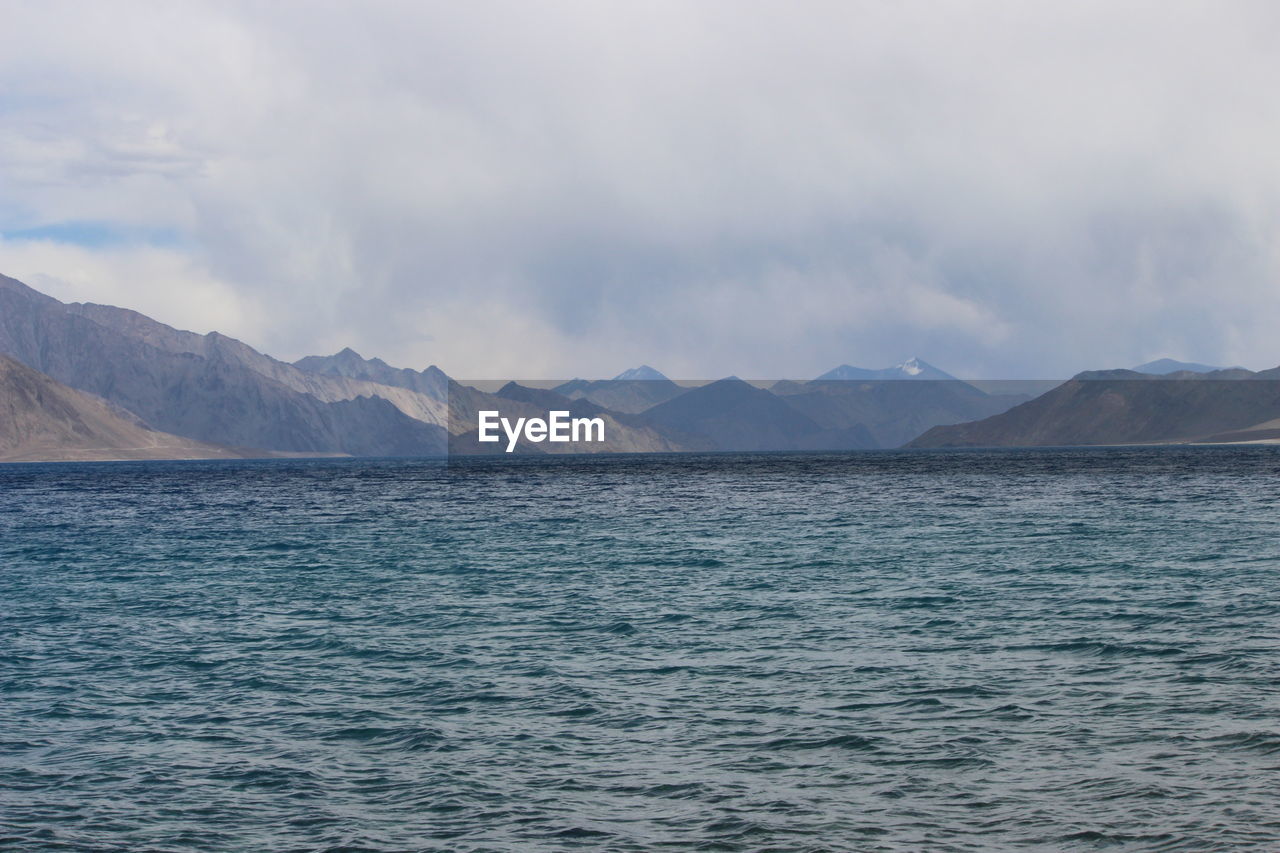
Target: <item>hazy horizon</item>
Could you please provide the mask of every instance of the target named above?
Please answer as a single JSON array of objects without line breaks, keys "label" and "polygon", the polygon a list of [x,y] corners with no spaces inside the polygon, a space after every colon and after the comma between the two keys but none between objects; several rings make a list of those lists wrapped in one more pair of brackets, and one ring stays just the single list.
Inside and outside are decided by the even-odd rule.
[{"label": "hazy horizon", "polygon": [[[927,360],[913,356],[897,364],[870,363],[859,365],[832,365],[823,375],[812,376],[770,374],[743,377],[732,373],[709,377],[672,376],[648,363],[635,364],[615,375],[588,372],[557,377],[544,375],[508,374],[504,376],[460,374],[446,369],[437,364],[400,364],[386,359],[374,352],[359,352],[349,345],[330,353],[312,352],[298,359],[284,359],[255,345],[254,341],[241,341],[260,352],[287,363],[300,362],[310,358],[324,358],[340,356],[349,352],[364,360],[381,361],[391,367],[422,371],[439,367],[454,380],[495,390],[510,381],[532,387],[549,388],[574,380],[632,380],[638,378],[626,375],[640,369],[656,371],[662,378],[688,385],[704,384],[728,378],[739,379],[755,384],[822,379],[825,374],[849,367],[883,373],[907,367],[911,362],[919,362],[929,368],[945,370],[945,366],[933,364]],[[957,375],[948,373],[949,378],[987,383],[997,387],[1000,382],[1022,387],[1028,383],[1062,382],[1071,376],[987,376]],[[1213,366],[1165,357],[1138,365],[1097,365],[1082,367],[1071,374],[1092,370],[1130,369],[1137,370],[1164,362],[1173,362],[1188,370],[1225,369],[1254,369],[1236,365]],[[891,381],[910,377],[880,378],[873,381]],[[111,307],[135,310],[126,305],[115,305]],[[211,328],[209,332],[226,333]],[[179,331],[196,331],[179,327]],[[1157,369],[1156,374],[1170,371]]]}]

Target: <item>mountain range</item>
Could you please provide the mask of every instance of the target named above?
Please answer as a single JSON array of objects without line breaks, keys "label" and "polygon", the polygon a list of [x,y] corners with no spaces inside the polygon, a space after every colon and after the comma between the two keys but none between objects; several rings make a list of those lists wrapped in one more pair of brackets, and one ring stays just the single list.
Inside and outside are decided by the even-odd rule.
[{"label": "mountain range", "polygon": [[586,399],[611,410],[624,413],[638,413],[680,395],[685,389],[669,379],[654,368],[645,365],[627,370],[610,380],[590,380],[575,379],[554,387],[556,392],[570,399]]},{"label": "mountain range", "polygon": [[407,389],[349,378],[308,372],[268,357],[240,342],[217,333],[202,335],[176,330],[131,310],[88,304],[63,304],[8,277],[0,277],[0,351],[68,386],[110,401],[156,430],[219,445],[298,453],[365,455],[425,455],[442,453],[445,449],[444,400]]},{"label": "mountain range", "polygon": [[[730,378],[710,383],[675,383],[648,365],[626,371],[610,380],[572,380],[547,390],[511,383],[493,393],[453,380],[436,366],[414,371],[363,357],[352,349],[283,363],[217,331],[202,335],[173,328],[130,309],[94,304],[62,303],[14,279],[0,276],[0,352],[73,394],[101,402],[149,436],[103,429],[98,451],[103,458],[124,458],[142,445],[181,447],[182,455],[283,455],[425,456],[502,452],[477,440],[478,412],[495,409],[513,417],[538,417],[558,409],[605,420],[604,443],[519,445],[520,452],[673,452],[695,450],[777,450],[891,447],[936,424],[958,422],[989,415],[1024,399],[986,394],[918,360],[882,371],[837,370],[859,378],[857,383],[836,379],[781,383],[772,389]],[[51,430],[43,441],[47,457],[86,452],[70,436]],[[16,421],[5,426],[10,448],[19,446]]]},{"label": "mountain range", "polygon": [[867,369],[846,365],[841,365],[817,377],[816,381],[880,381],[905,380],[957,381],[955,377],[915,357],[893,367],[881,369]]},{"label": "mountain range", "polygon": [[1257,372],[1238,368],[1201,373],[1186,371],[1159,374],[1122,370],[1084,372],[1036,398],[977,422],[934,426],[907,445],[914,448],[1109,445],[1211,442],[1271,441],[1280,438],[1280,368]]},{"label": "mountain range", "polygon": [[215,331],[204,335],[176,329],[124,307],[60,302],[12,278],[0,276],[0,406],[0,459],[195,458],[284,455],[423,456],[504,452],[503,446],[478,441],[478,413],[499,409],[505,416],[535,418],[557,409],[605,421],[605,442],[577,444],[519,443],[523,453],[830,450],[915,447],[1264,439],[1280,430],[1280,408],[1267,390],[1273,374],[1161,360],[1135,370],[1082,374],[1063,384],[1042,383],[1031,393],[1000,393],[1001,383],[965,382],[917,358],[880,370],[841,365],[811,380],[676,382],[646,364],[607,380],[576,379],[547,388],[511,382],[492,392],[455,380],[433,365],[418,371],[367,358],[350,349],[286,363]]}]

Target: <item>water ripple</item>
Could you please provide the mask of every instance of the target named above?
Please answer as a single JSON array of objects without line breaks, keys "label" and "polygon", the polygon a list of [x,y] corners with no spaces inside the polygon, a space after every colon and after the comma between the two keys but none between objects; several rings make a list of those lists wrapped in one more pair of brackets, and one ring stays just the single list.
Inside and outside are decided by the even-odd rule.
[{"label": "water ripple", "polygon": [[1280,622],[1280,452],[1258,448],[473,460],[455,464],[364,460],[26,465],[0,467],[0,847],[18,850],[898,851],[1075,850],[1211,851],[1280,849]]}]

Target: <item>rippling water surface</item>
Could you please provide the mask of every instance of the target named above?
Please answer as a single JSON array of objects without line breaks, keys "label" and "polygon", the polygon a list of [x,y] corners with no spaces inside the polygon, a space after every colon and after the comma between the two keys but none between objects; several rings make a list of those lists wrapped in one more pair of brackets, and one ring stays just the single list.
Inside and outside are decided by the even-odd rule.
[{"label": "rippling water surface", "polygon": [[478,460],[452,463],[352,460],[11,466],[0,468],[0,846],[21,850],[965,850],[1042,849],[1227,850],[1280,848],[1280,453],[1269,448]]}]

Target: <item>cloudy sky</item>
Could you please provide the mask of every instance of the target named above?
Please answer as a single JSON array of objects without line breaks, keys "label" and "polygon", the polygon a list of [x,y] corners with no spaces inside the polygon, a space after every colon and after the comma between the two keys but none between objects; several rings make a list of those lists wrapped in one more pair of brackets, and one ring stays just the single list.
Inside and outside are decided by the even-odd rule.
[{"label": "cloudy sky", "polygon": [[662,2],[22,2],[0,0],[0,269],[62,299],[127,305],[184,328],[224,331],[285,359],[351,347],[411,367],[435,363],[459,377],[608,375],[645,361],[675,376],[809,376],[843,362],[878,368],[917,355],[962,376],[1046,377],[1166,356],[1259,368],[1280,364],[1280,50],[1280,3],[1216,2]]}]

